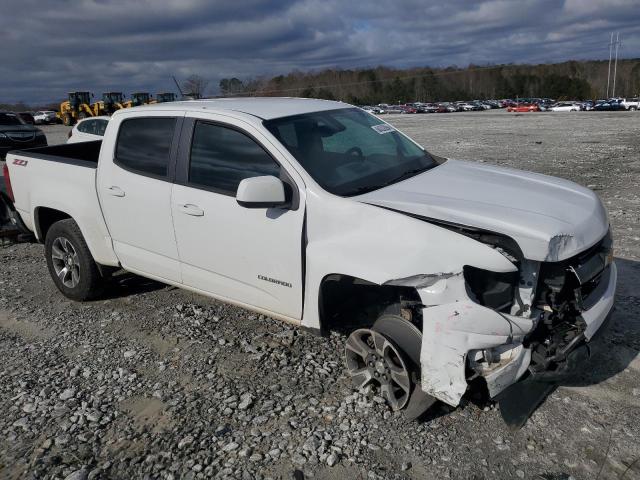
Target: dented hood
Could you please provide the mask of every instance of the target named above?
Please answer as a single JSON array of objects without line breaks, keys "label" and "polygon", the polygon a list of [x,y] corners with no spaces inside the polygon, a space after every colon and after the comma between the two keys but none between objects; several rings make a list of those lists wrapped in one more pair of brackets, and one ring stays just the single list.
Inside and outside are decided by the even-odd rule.
[{"label": "dented hood", "polygon": [[436,168],[395,184],[354,198],[359,201],[421,216],[487,230],[509,236],[517,242],[526,258],[539,261],[559,261],[573,256],[598,242],[608,231],[608,220],[606,212],[599,198],[590,190],[566,180],[528,172],[465,161],[448,160]]}]

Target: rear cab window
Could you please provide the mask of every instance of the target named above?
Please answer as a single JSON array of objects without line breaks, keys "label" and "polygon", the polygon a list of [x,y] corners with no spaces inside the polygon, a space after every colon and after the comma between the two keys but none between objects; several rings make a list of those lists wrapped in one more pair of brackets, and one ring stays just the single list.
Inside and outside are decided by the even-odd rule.
[{"label": "rear cab window", "polygon": [[114,162],[121,167],[138,174],[164,179],[168,177],[172,145],[177,119],[172,117],[144,117],[123,120],[120,126],[116,145]]}]

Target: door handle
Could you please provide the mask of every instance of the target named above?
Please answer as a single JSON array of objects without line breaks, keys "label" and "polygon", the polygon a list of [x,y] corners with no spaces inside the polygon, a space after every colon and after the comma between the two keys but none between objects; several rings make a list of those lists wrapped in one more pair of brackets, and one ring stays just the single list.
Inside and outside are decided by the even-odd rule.
[{"label": "door handle", "polygon": [[112,186],[107,189],[110,194],[117,197],[123,197],[125,196],[125,192],[120,188],[116,186]]},{"label": "door handle", "polygon": [[181,212],[188,215],[195,216],[204,216],[205,212],[201,208],[196,205],[190,204],[185,204],[179,206]]}]

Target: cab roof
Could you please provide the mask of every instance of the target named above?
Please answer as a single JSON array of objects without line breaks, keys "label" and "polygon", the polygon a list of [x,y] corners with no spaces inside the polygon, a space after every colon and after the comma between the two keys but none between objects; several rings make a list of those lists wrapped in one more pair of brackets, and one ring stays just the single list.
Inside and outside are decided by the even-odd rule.
[{"label": "cab roof", "polygon": [[350,105],[342,102],[316,99],[271,97],[249,97],[247,98],[229,98],[194,100],[162,103],[133,107],[138,111],[143,109],[174,108],[183,109],[187,111],[200,111],[204,110],[219,111],[232,111],[247,114],[266,120],[308,113],[352,107]]}]

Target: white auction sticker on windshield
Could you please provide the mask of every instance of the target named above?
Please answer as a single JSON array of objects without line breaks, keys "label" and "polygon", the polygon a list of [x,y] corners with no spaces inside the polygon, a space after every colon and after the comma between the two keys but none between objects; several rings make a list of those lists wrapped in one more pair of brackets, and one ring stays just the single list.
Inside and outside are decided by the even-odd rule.
[{"label": "white auction sticker on windshield", "polygon": [[377,125],[371,126],[371,128],[380,134],[384,134],[389,133],[395,131],[395,128],[387,124],[379,124]]}]

